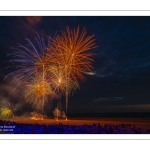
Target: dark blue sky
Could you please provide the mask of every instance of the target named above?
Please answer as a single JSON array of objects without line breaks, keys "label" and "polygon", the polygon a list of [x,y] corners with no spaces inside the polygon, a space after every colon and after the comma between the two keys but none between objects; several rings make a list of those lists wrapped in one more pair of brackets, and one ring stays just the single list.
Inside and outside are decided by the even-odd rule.
[{"label": "dark blue sky", "polygon": [[[13,51],[10,47],[16,47],[16,43],[26,45],[25,37],[28,37],[33,43],[37,33],[42,34],[46,37],[50,35],[53,36],[63,30],[68,26],[72,29],[79,25],[81,28],[86,27],[87,31],[87,35],[95,34],[96,44],[99,47],[90,51],[96,54],[94,57],[95,62],[93,64],[96,74],[93,76],[86,75],[87,80],[83,82],[80,82],[80,89],[76,90],[73,96],[69,97],[68,111],[71,112],[91,113],[112,112],[150,112],[150,17],[138,16],[133,17],[131,16],[90,16],[83,16],[74,17],[76,16],[64,17],[50,17],[0,17],[0,62],[10,59],[6,56]],[[1,63],[0,70],[0,102],[7,101],[17,103],[18,101],[21,87],[14,92],[12,92],[13,86],[9,80],[3,81],[4,76],[12,71],[8,69],[3,69],[9,64],[5,63]],[[55,108],[55,102],[50,102],[44,110],[51,111]],[[62,97],[62,107],[64,107],[65,100]],[[23,112],[25,109],[23,105]],[[22,104],[26,105],[26,103]]]}]

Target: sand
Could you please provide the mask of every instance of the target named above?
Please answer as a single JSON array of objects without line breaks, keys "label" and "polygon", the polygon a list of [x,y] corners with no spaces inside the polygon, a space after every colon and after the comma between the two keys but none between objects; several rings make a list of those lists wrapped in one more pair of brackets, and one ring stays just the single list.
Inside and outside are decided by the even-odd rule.
[{"label": "sand", "polygon": [[143,130],[150,129],[150,118],[73,118],[75,119],[71,118],[72,119],[68,118],[67,122],[65,119],[59,119],[58,121],[54,119],[45,119],[41,120],[27,119],[14,119],[9,121],[13,121],[17,123],[34,124],[36,123],[41,124],[57,124],[61,123],[67,125],[80,125],[89,124],[87,125],[94,124],[98,124],[98,123],[102,125],[107,124],[114,124],[112,125],[121,124],[131,124],[131,127],[136,126],[136,128],[141,128]]}]

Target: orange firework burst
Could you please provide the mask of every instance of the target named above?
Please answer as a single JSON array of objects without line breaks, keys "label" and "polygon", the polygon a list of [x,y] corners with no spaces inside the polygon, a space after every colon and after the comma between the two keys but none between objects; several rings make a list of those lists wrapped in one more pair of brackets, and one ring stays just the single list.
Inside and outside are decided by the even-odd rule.
[{"label": "orange firework burst", "polygon": [[53,92],[49,82],[48,81],[47,82],[45,78],[43,81],[43,78],[42,73],[40,74],[36,74],[33,78],[32,76],[31,81],[28,82],[30,83],[24,84],[28,87],[24,90],[23,95],[27,100],[28,101],[31,103],[38,105],[39,102],[42,101],[42,110],[43,112],[43,107],[46,100],[47,100],[47,96],[50,95],[53,97],[54,96],[54,92]]},{"label": "orange firework burst", "polygon": [[50,63],[56,64],[62,71],[63,69],[63,73],[65,80],[65,82],[67,90],[65,91],[66,95],[66,111],[67,113],[68,98],[69,90],[70,86],[69,81],[72,80],[78,84],[78,79],[85,80],[85,78],[83,75],[84,72],[91,71],[92,67],[93,69],[92,64],[93,60],[91,57],[95,54],[89,53],[88,52],[89,50],[96,47],[94,41],[96,40],[92,38],[94,37],[94,35],[88,36],[86,38],[86,29],[84,28],[80,34],[80,29],[78,25],[78,28],[73,30],[70,30],[68,26],[66,29],[66,32],[62,31],[61,30],[61,35],[57,35],[57,37],[53,40],[53,44],[48,49],[48,50],[50,53],[51,57],[49,57],[49,54],[47,55]]},{"label": "orange firework burst", "polygon": [[[62,31],[60,36],[59,34],[53,41],[53,43],[49,49],[51,52],[50,62],[55,63],[56,63],[60,66],[68,73],[65,74],[70,77],[77,82],[77,78],[84,80],[85,78],[82,73],[89,71],[93,68],[92,65],[93,60],[91,57],[95,54],[91,53],[87,53],[89,50],[96,47],[94,41],[96,40],[92,38],[94,37],[94,35],[88,36],[86,38],[86,31],[85,27],[81,33],[80,32],[80,28],[74,29],[73,31],[68,28],[70,27],[66,27],[66,32]],[[53,51],[53,56],[52,54]]]}]

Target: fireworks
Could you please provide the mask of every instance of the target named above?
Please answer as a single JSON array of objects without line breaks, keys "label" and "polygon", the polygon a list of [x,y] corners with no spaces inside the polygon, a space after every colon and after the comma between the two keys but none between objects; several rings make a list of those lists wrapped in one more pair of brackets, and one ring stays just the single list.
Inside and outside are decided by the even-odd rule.
[{"label": "fireworks", "polygon": [[[49,59],[49,62],[57,65],[57,66],[63,70],[64,79],[66,86],[65,84],[66,92],[65,90],[66,100],[66,112],[67,114],[68,97],[70,90],[70,89],[75,86],[71,86],[70,81],[74,81],[76,84],[73,85],[79,85],[78,83],[78,79],[85,80],[85,78],[83,75],[83,73],[91,71],[93,59],[91,57],[95,54],[89,53],[88,52],[89,50],[96,47],[94,42],[95,40],[93,39],[94,35],[86,37],[86,29],[84,28],[80,34],[80,32],[79,26],[77,29],[71,30],[70,30],[68,26],[66,29],[66,32],[62,31],[60,36],[59,34],[53,41],[53,42],[52,46],[47,50],[53,52],[53,56]],[[49,55],[50,54],[46,55],[49,56]]]},{"label": "fireworks", "polygon": [[64,119],[65,117],[65,112],[60,110],[59,108],[55,108],[55,111],[54,109],[53,114],[56,120],[58,121],[58,119]]},{"label": "fireworks", "polygon": [[[28,43],[26,47],[20,44],[19,45],[18,44],[19,48],[12,48],[17,51],[8,55],[15,57],[13,58],[15,59],[9,60],[17,67],[17,71],[15,71],[7,75],[6,78],[12,76],[14,76],[14,80],[11,82],[14,82],[16,85],[14,89],[20,86],[21,86],[27,82],[31,82],[29,86],[25,89],[24,94],[25,98],[26,98],[31,102],[37,101],[42,98],[43,102],[42,105],[42,109],[45,101],[45,96],[51,90],[48,90],[48,83],[44,80],[46,69],[46,58],[45,60],[46,47],[45,43],[44,38],[37,35],[36,39],[37,45],[38,46],[34,45],[27,37],[26,39]],[[40,72],[42,75],[42,77],[34,77],[37,72]],[[32,80],[29,79],[33,78],[32,79]]]},{"label": "fireworks", "polygon": [[17,109],[17,106],[12,106],[14,105],[9,103],[6,105],[1,105],[0,108],[0,118],[4,119],[8,119],[13,118],[15,117],[15,113]]},{"label": "fireworks", "polygon": [[26,47],[20,44],[18,44],[18,48],[12,48],[17,51],[10,54],[8,55],[13,57],[14,58],[9,61],[14,64],[12,65],[17,68],[17,71],[15,71],[7,75],[6,78],[10,77],[11,76],[15,76],[14,80],[12,82],[16,83],[16,88],[21,85],[28,80],[28,78],[34,74],[35,74],[36,71],[41,71],[43,70],[46,63],[45,54],[46,50],[46,46],[43,37],[40,38],[39,35],[36,37],[36,43],[37,41],[38,49],[27,37],[26,40],[28,43]]},{"label": "fireworks", "polygon": [[66,31],[61,31],[61,34],[56,36],[54,39],[50,38],[52,42],[51,45],[46,45],[43,37],[39,37],[39,34],[36,38],[37,46],[36,46],[28,39],[26,39],[28,43],[26,47],[20,44],[19,43],[19,48],[13,48],[17,51],[9,55],[15,57],[10,61],[15,64],[16,64],[17,70],[7,75],[7,77],[12,76],[16,76],[12,82],[16,83],[15,89],[16,88],[21,85],[27,85],[22,95],[26,100],[32,104],[37,105],[42,102],[42,113],[45,101],[48,100],[48,96],[55,97],[53,96],[57,94],[59,98],[63,93],[66,98],[66,114],[67,116],[68,99],[69,95],[76,90],[79,86],[79,80],[85,80],[84,74],[95,75],[92,71],[93,67],[92,66],[93,58],[92,60],[93,53],[89,53],[89,49],[90,50],[96,47],[94,41],[94,35],[86,36],[86,31],[85,27],[80,33],[79,25],[76,29],[71,30],[67,26]]},{"label": "fireworks", "polygon": [[79,88],[79,84],[75,82],[75,81],[70,78],[66,79],[65,73],[63,69],[64,68],[58,67],[60,66],[57,66],[50,68],[51,76],[50,74],[51,84],[55,92],[62,94],[65,94],[68,90],[68,93],[70,93],[74,91],[78,88]]},{"label": "fireworks", "polygon": [[40,74],[35,74],[35,76],[31,78],[32,79],[27,82],[29,83],[23,84],[27,86],[26,87],[22,95],[23,96],[25,97],[27,101],[33,104],[38,105],[39,102],[42,101],[42,109],[43,111],[44,104],[47,99],[48,94],[49,95],[52,97],[54,96],[54,92],[52,90],[49,82],[47,82],[47,81],[45,78],[43,82],[43,76]]},{"label": "fireworks", "polygon": [[[76,83],[73,79],[67,77],[66,79],[66,77],[65,70],[64,72],[63,67],[57,66],[54,67],[54,65],[51,69],[50,67],[51,77],[51,83],[55,93],[57,93],[59,96],[60,98],[61,94],[67,95],[66,96],[66,98],[68,98],[69,94],[74,92],[78,87],[79,89],[79,85],[77,81]],[[66,101],[66,108],[67,110],[68,101],[67,99]]]},{"label": "fireworks", "polygon": [[37,112],[33,111],[31,114],[31,119],[40,120],[44,119],[43,118],[42,114],[41,114]]},{"label": "fireworks", "polygon": [[49,49],[49,51],[52,51],[51,54],[53,53],[53,57],[52,55],[49,61],[62,67],[65,72],[67,77],[70,77],[77,82],[77,78],[84,80],[85,78],[82,74],[85,72],[89,71],[93,68],[92,65],[93,60],[91,57],[95,54],[89,53],[86,52],[89,51],[89,50],[96,47],[94,42],[95,40],[93,39],[94,35],[86,37],[86,29],[84,28],[80,35],[80,31],[79,26],[77,29],[71,30],[70,31],[69,27],[66,28],[66,32],[62,31],[60,36],[59,34],[53,41],[53,43]]}]

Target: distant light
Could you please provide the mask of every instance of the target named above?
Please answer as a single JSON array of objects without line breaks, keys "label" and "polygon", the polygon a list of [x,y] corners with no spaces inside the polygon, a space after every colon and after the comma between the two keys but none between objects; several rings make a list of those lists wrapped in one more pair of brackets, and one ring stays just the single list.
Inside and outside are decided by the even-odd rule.
[{"label": "distant light", "polygon": [[85,74],[91,75],[95,75],[97,73],[93,72],[85,72]]}]

